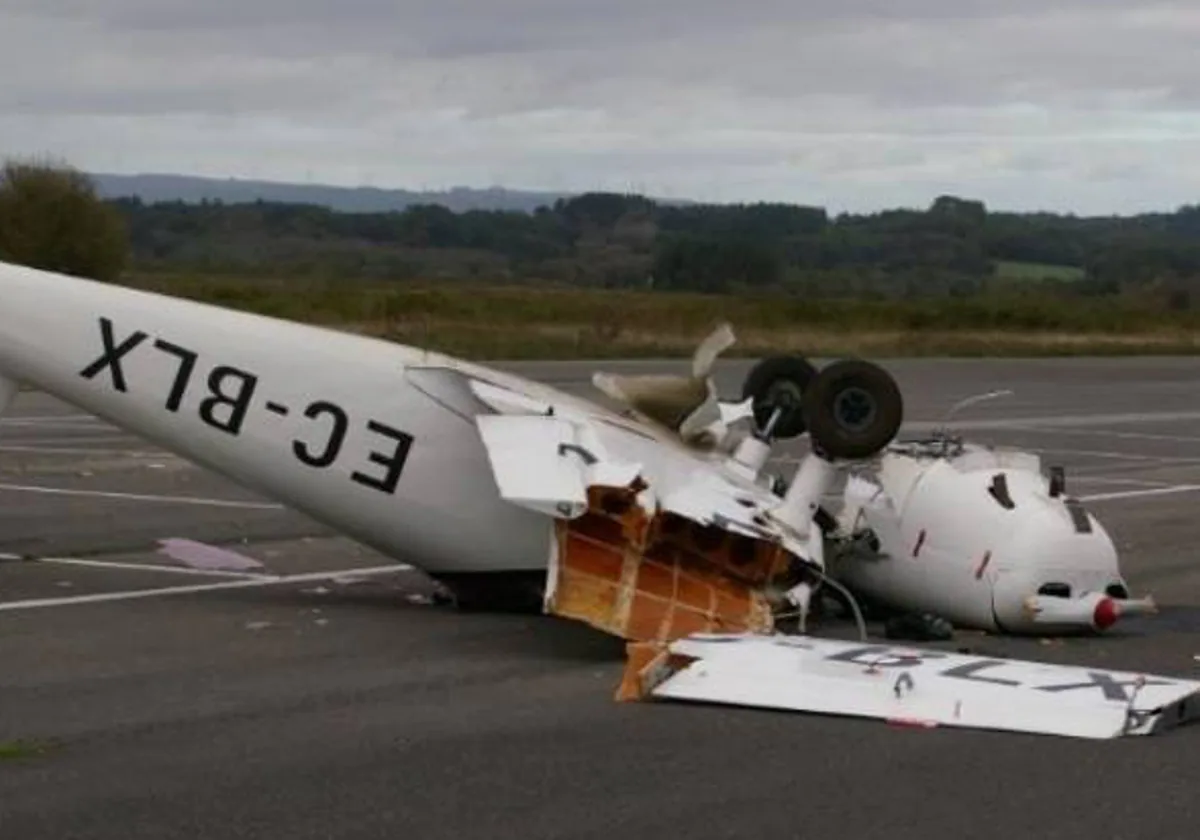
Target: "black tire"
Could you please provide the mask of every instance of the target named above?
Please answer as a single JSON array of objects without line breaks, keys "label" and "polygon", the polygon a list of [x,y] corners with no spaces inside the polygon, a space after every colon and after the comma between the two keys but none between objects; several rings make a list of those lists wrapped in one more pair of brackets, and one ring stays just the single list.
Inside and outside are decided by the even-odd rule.
[{"label": "black tire", "polygon": [[895,437],[903,421],[903,399],[898,386],[890,374],[875,364],[859,359],[847,359],[830,364],[814,377],[805,392],[804,415],[814,448],[827,458],[857,460],[871,457],[887,446]]},{"label": "black tire", "polygon": [[807,359],[798,355],[782,355],[765,358],[753,366],[743,383],[742,400],[752,398],[753,417],[757,428],[764,429],[776,408],[783,408],[783,415],[772,431],[772,436],[781,439],[790,439],[803,434],[807,429],[804,413],[804,398],[810,382],[817,376],[818,370]]}]

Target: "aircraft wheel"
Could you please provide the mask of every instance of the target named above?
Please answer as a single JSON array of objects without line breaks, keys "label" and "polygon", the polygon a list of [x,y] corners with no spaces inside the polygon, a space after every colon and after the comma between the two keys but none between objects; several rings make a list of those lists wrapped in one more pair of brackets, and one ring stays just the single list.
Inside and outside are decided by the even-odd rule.
[{"label": "aircraft wheel", "polygon": [[827,458],[856,460],[873,456],[893,440],[903,420],[903,399],[895,380],[882,368],[865,360],[847,359],[835,362],[824,368],[813,378],[804,395],[804,418],[815,447]]},{"label": "aircraft wheel", "polygon": [[804,396],[809,384],[817,374],[817,369],[804,357],[797,355],[781,355],[766,358],[758,362],[750,371],[743,383],[742,400],[753,398],[752,409],[756,426],[761,429],[765,427],[776,410],[782,410],[782,415],[772,430],[772,437],[786,439],[797,437],[807,430],[806,420],[804,414]]}]

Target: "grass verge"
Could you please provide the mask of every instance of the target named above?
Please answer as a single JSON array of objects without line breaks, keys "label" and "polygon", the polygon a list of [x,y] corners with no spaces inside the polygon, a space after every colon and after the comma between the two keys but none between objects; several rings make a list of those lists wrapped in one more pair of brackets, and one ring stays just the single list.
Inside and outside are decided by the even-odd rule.
[{"label": "grass verge", "polygon": [[128,285],[253,312],[359,332],[476,359],[536,359],[670,357],[690,355],[697,342],[720,320],[731,321],[740,339],[729,355],[759,356],[766,353],[795,352],[821,356],[1034,356],[1194,354],[1200,346],[1200,313],[1164,311],[1149,304],[1126,301],[1029,295],[908,302],[814,299],[786,296],[729,296],[509,286],[422,285],[144,274],[127,277]]},{"label": "grass verge", "polygon": [[46,753],[51,749],[50,745],[45,743],[25,740],[15,740],[17,741],[0,742],[0,761],[8,761],[26,759],[37,757]]}]

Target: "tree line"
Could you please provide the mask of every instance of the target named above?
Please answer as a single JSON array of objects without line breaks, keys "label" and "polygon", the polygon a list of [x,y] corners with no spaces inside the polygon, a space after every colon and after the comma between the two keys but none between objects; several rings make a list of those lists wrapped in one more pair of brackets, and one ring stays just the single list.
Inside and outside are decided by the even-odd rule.
[{"label": "tree line", "polygon": [[647,288],[725,293],[752,290],[783,290],[825,295],[895,298],[974,294],[994,290],[1012,279],[1071,279],[1069,293],[1100,295],[1149,288],[1185,296],[1200,278],[1200,205],[1138,216],[1083,217],[1045,213],[989,212],[983,202],[951,196],[938,196],[928,208],[831,215],[822,207],[773,203],[674,206],[657,204],[639,195],[588,193],[527,212],[476,210],[456,213],[437,205],[419,205],[389,213],[346,213],[315,206],[262,202],[235,204],[144,203],[135,198],[112,201],[129,231],[133,262],[141,267],[227,273],[335,276],[349,278],[550,282],[591,287]]},{"label": "tree line", "polygon": [[237,276],[319,277],[343,280],[425,280],[546,283],[597,288],[642,288],[714,292],[781,291],[817,296],[910,299],[981,294],[1046,279],[1038,287],[1064,295],[1160,294],[1173,308],[1187,308],[1200,275],[1200,204],[1135,216],[1084,217],[1046,213],[990,212],[982,201],[947,195],[936,197],[927,208],[833,215],[823,207],[781,203],[667,205],[638,195],[594,192],[560,200],[531,212],[484,210],[457,212],[429,203],[394,212],[349,213],[317,206],[263,201],[236,204],[167,202],[97,198],[86,178],[64,164],[10,161],[0,173],[0,257],[112,280],[124,270],[185,272]]}]

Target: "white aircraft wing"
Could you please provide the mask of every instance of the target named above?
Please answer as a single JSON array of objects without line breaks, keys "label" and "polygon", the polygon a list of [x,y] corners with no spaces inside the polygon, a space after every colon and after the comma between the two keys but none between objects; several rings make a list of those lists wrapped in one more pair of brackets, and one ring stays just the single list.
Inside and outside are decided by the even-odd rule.
[{"label": "white aircraft wing", "polygon": [[674,670],[664,666],[665,656],[641,669],[641,693],[650,697],[872,718],[911,725],[959,727],[1100,739],[1157,733],[1200,717],[1200,682],[1159,676],[938,651],[798,636],[726,635],[697,634],[668,644],[669,659],[686,663]]}]

